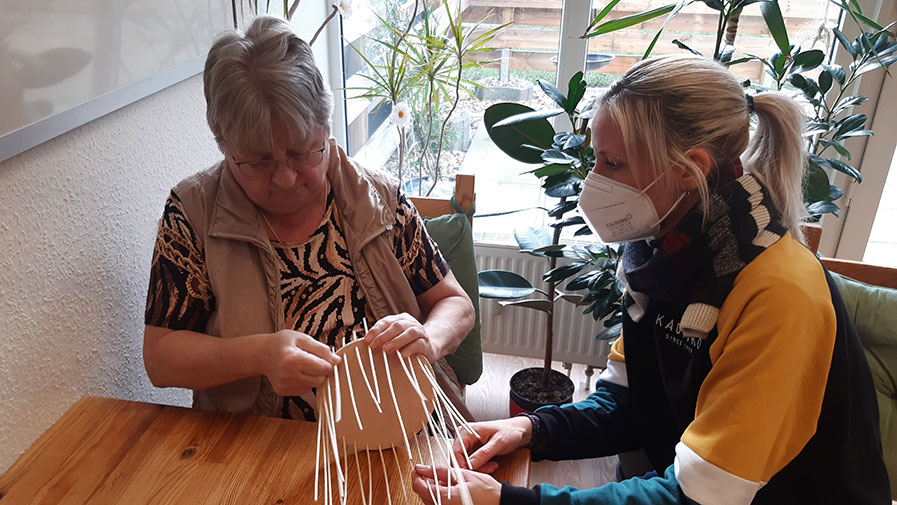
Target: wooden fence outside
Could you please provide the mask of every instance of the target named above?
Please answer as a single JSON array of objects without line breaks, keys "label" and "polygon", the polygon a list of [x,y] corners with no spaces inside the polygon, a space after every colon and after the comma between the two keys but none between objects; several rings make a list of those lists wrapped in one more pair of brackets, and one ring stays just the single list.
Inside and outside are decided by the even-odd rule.
[{"label": "wooden fence outside", "polygon": [[[478,60],[490,62],[486,66],[498,66],[502,48],[510,48],[510,69],[519,69],[552,71],[556,68],[550,58],[556,56],[562,4],[563,0],[470,0],[461,18],[468,23],[483,22],[483,28],[509,22],[513,24],[500,32],[489,45],[497,50],[479,54]],[[686,8],[667,25],[652,54],[669,54],[683,52],[671,42],[676,39],[705,54],[712,53],[715,43],[718,18],[717,12],[699,2]],[[603,73],[623,73],[640,58],[664,20],[664,16],[628,29],[592,38],[589,43],[589,52],[611,54],[616,56],[611,63],[599,71]],[[824,22],[837,22],[838,7],[828,5],[828,0],[779,0],[792,42],[802,35],[814,35]],[[756,5],[752,5],[741,15],[736,42],[736,56],[751,54],[767,57],[776,52],[777,48]],[[605,20],[610,20],[668,4],[670,0],[623,0]],[[733,72],[740,77],[760,79],[764,71],[762,64],[757,61],[731,67]]]}]

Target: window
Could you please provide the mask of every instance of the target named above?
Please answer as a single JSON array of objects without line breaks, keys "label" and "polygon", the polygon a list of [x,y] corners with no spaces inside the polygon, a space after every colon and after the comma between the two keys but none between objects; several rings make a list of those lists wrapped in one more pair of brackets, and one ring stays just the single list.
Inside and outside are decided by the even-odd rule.
[{"label": "window", "polygon": [[[531,209],[526,211],[474,220],[474,234],[479,241],[514,244],[512,232],[515,228],[546,225],[546,214],[537,207],[548,208],[555,203],[544,197],[536,177],[526,174],[537,166],[518,163],[497,150],[482,127],[482,111],[497,101],[522,102],[537,110],[554,106],[535,83],[538,78],[556,83],[559,63],[585,69],[589,90],[582,103],[588,103],[638,61],[664,21],[664,16],[620,31],[588,39],[581,50],[563,46],[578,38],[597,11],[579,0],[469,0],[462,3],[461,19],[466,29],[480,22],[481,30],[512,22],[488,44],[494,50],[477,56],[484,66],[465,70],[464,79],[489,89],[471,87],[476,96],[463,95],[448,126],[448,141],[439,163],[441,183],[435,186],[434,195],[451,194],[451,175],[460,171],[477,175],[477,215]],[[377,16],[397,25],[408,23],[415,8],[415,0],[370,0],[370,9],[358,5],[353,16],[344,21],[344,52],[347,95],[356,97],[362,94],[358,89],[366,86],[374,66],[385,64],[383,45],[373,41],[388,39],[392,35]],[[392,110],[389,100],[350,98],[347,108],[348,152],[366,166],[382,168],[397,172],[399,153],[399,133],[389,119]],[[683,52],[674,40],[706,55],[713,54],[716,43],[718,13],[699,1],[685,7],[665,28],[652,54],[657,55]],[[798,41],[805,50],[812,46],[828,50],[832,43],[830,32],[821,28],[835,26],[841,11],[827,0],[794,0],[780,3],[791,40]],[[756,3],[746,7],[739,20],[734,59],[750,53],[768,57],[777,50]],[[420,155],[422,115],[415,109],[413,131],[407,133],[402,186],[408,194],[433,188],[433,174],[421,168]],[[664,3],[651,0],[622,0],[604,21],[652,9]],[[756,61],[733,66],[734,74],[751,79],[753,84],[764,84],[765,74],[763,64]],[[586,14],[564,17],[563,10],[575,7]],[[413,26],[419,30],[423,19],[419,9]],[[445,0],[453,10],[460,8],[456,0]],[[565,89],[569,71],[558,86]],[[572,235],[576,227],[568,227],[564,234]],[[439,2],[434,8],[444,10],[446,4]],[[447,21],[440,19],[439,29],[443,29]]]},{"label": "window", "polygon": [[867,246],[863,256],[863,261],[876,264],[897,267],[897,232],[894,225],[897,220],[897,156],[893,156],[890,168],[874,219]]},{"label": "window", "polygon": [[[548,104],[538,87],[532,89],[536,79],[555,80],[562,2],[541,0],[471,0],[463,3],[459,17],[466,31],[479,24],[473,36],[509,22],[514,23],[498,33],[488,46],[491,51],[474,54],[482,66],[464,69],[463,79],[468,82],[446,127],[444,147],[439,157],[439,176],[441,180],[431,194],[444,196],[451,193],[454,172],[463,171],[477,175],[478,214],[538,206],[541,193],[537,178],[520,176],[521,171],[534,168],[526,165],[521,167],[494,147],[482,126],[483,111],[492,104],[501,101],[530,102],[535,109]],[[390,119],[393,104],[384,98],[358,98],[371,83],[370,77],[377,69],[370,68],[388,64],[391,55],[387,47],[375,40],[395,41],[395,36],[384,23],[407,27],[415,6],[415,0],[370,0],[369,8],[357,6],[353,15],[343,21],[345,74],[348,99],[347,108],[348,153],[366,166],[386,169],[398,175],[399,133]],[[403,189],[410,194],[426,193],[432,186],[436,147],[431,145],[429,162],[421,163],[421,147],[426,138],[427,115],[423,113],[426,100],[418,90],[410,91],[405,98],[412,104],[412,126],[406,134],[406,150],[403,162]],[[413,28],[416,33],[424,32],[426,20],[432,23],[431,32],[443,33],[447,25],[446,6],[456,15],[460,6],[456,0],[435,3],[429,21],[420,1]],[[541,211],[533,210],[527,215],[516,214],[505,218],[488,218],[475,225],[507,231],[522,219],[541,219]],[[444,99],[438,108],[434,107],[434,130],[438,131],[451,105]],[[454,96],[450,76],[443,84],[450,98]],[[511,235],[505,232],[503,240],[513,242]]]}]

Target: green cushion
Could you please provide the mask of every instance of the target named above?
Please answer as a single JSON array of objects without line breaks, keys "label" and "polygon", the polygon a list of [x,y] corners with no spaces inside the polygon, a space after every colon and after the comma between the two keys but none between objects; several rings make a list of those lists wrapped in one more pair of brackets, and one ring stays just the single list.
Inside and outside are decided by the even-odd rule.
[{"label": "green cushion", "polygon": [[897,317],[897,290],[869,285],[838,274],[831,273],[844,299],[845,304],[859,335],[871,370],[876,391],[880,415],[880,426],[884,458],[891,484],[891,497],[897,500],[897,378]]},{"label": "green cushion", "polygon": [[456,373],[460,382],[467,385],[475,383],[482,373],[483,368],[479,310],[477,272],[471,226],[466,214],[456,213],[432,218],[425,218],[424,221],[429,235],[435,242],[459,283],[471,300],[476,312],[475,324],[472,330],[454,353],[445,357]]}]

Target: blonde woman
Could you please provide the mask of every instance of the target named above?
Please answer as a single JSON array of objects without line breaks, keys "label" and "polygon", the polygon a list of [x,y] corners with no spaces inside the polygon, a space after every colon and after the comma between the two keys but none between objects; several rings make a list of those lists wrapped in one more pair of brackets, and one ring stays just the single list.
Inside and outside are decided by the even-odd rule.
[{"label": "blonde woman", "polygon": [[409,355],[423,353],[433,364],[442,385],[463,410],[455,374],[442,357],[454,351],[473,326],[474,308],[423,226],[421,218],[389,176],[357,166],[329,135],[333,97],[314,63],[310,48],[283,19],[261,16],[244,32],[223,33],[209,51],[203,76],[208,122],[223,155],[221,162],[178,183],[166,202],[154,251],[145,319],[144,358],[148,376],[156,386],[193,388],[195,408],[315,421],[314,389],[329,375],[340,358],[334,352],[356,333],[364,334],[364,319],[373,325],[365,336],[372,348]]},{"label": "blonde woman", "polygon": [[[581,213],[604,242],[626,242],[619,278],[626,288],[623,334],[613,345],[607,367],[587,400],[509,419],[475,424],[482,440],[463,434],[454,448],[471,450],[471,470],[491,471],[493,457],[528,445],[535,460],[581,459],[643,449],[654,469],[649,475],[585,490],[543,484],[530,489],[502,485],[484,473],[466,472],[476,504],[690,504],[715,505],[843,503],[888,504],[889,488],[881,453],[877,408],[868,364],[837,289],[817,259],[802,245],[799,223],[803,215],[801,186],[805,163],[802,114],[794,100],[773,91],[749,97],[724,66],[692,55],[644,60],[631,68],[602,98],[591,127],[596,166],[585,181],[580,203]],[[429,503],[430,470],[417,468],[414,477],[415,490]]]}]

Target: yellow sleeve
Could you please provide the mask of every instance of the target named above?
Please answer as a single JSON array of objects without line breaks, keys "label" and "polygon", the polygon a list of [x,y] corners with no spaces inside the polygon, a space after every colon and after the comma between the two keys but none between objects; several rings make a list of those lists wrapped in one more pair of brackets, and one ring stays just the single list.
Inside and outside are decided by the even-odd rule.
[{"label": "yellow sleeve", "polygon": [[609,359],[615,361],[625,363],[625,359],[624,346],[622,335],[620,335],[614,342],[611,347],[609,355]]},{"label": "yellow sleeve", "polygon": [[836,333],[836,317],[822,266],[804,247],[786,235],[754,260],[737,276],[732,290],[721,308],[717,323],[718,337],[710,348],[711,369],[699,391],[694,421],[688,426],[677,448],[677,478],[690,498],[703,503],[699,498],[719,491],[710,487],[745,491],[744,496],[730,503],[749,503],[756,491],[795,457],[815,433],[830,368]]}]

